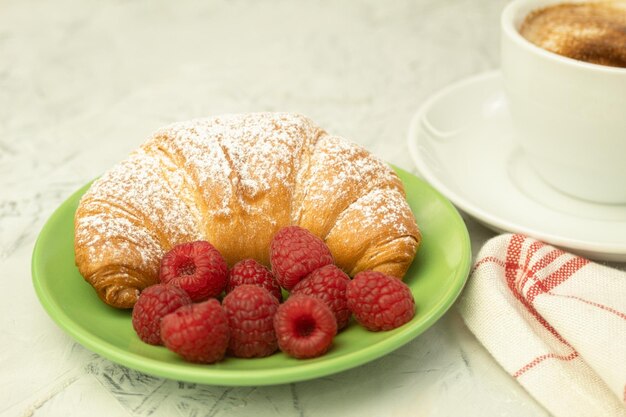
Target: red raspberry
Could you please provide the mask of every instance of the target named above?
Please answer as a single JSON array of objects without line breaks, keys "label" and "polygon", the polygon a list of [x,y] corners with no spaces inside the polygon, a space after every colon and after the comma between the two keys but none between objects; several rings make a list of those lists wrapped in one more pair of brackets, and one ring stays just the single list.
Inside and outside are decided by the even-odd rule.
[{"label": "red raspberry", "polygon": [[273,326],[273,319],[279,305],[278,300],[262,287],[252,284],[239,285],[223,299],[222,305],[227,317],[231,335],[229,345],[229,353],[236,357],[247,358],[269,356],[277,350],[277,341]]},{"label": "red raspberry", "polygon": [[160,322],[163,317],[184,305],[191,304],[191,299],[185,291],[178,287],[162,284],[157,284],[146,288],[141,293],[133,308],[132,315],[132,324],[135,331],[141,340],[149,344],[156,345],[162,344],[160,329]]},{"label": "red raspberry", "polygon": [[244,259],[233,266],[229,272],[228,282],[226,288],[226,293],[229,293],[238,286],[244,284],[252,284],[260,286],[264,288],[272,294],[279,302],[282,301],[282,294],[280,286],[271,271],[263,265],[253,259]]},{"label": "red raspberry", "polygon": [[310,273],[323,266],[334,262],[331,252],[323,241],[304,228],[297,226],[287,226],[279,230],[273,238],[270,244],[270,261],[273,272],[279,284],[285,289],[290,290],[302,279]]},{"label": "red raspberry", "polygon": [[310,296],[304,295],[296,295],[287,299],[284,303],[280,305],[274,317],[274,327],[278,341],[279,348],[287,354],[296,358],[310,358],[320,356],[328,350],[337,331],[337,323],[331,310],[321,299]]},{"label": "red raspberry", "polygon": [[221,360],[224,356],[228,346],[230,334],[226,315],[217,299],[210,299],[205,302],[183,306],[174,312],[167,315],[161,320],[161,335],[165,346],[169,349],[183,357],[186,361],[201,363],[213,363]]},{"label": "red raspberry", "polygon": [[348,324],[351,313],[347,306],[346,293],[346,288],[351,279],[341,269],[331,263],[314,271],[301,281],[291,290],[290,295],[304,294],[319,298],[326,303],[334,314],[337,321],[338,330],[342,329]]},{"label": "red raspberry", "polygon": [[399,327],[412,319],[415,314],[415,302],[409,287],[399,279],[377,271],[361,271],[349,283],[346,291],[348,308],[352,311],[357,321],[370,331],[390,330]]},{"label": "red raspberry", "polygon": [[223,256],[207,241],[196,241],[177,245],[165,254],[161,262],[160,273],[160,281],[178,286],[184,289],[194,302],[205,300],[210,297],[217,297],[223,290],[227,282],[228,274],[228,268]]}]

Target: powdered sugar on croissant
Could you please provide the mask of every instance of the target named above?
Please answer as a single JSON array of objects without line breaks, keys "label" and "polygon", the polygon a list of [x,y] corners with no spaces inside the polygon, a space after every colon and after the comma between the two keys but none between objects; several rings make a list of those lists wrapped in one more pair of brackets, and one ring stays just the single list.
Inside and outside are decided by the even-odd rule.
[{"label": "powdered sugar on croissant", "polygon": [[132,307],[142,289],[157,282],[159,263],[164,253],[179,243],[201,239],[211,242],[231,265],[244,258],[253,258],[264,264],[269,265],[269,243],[274,233],[283,226],[294,224],[307,228],[327,243],[338,265],[351,276],[364,269],[378,270],[401,278],[409,267],[420,244],[421,236],[406,200],[401,182],[389,167],[364,149],[342,138],[328,134],[301,115],[285,113],[254,113],[222,116],[177,123],[159,130],[137,150],[94,182],[81,200],[75,216],[75,245],[76,263],[81,273],[106,303],[119,308]]}]

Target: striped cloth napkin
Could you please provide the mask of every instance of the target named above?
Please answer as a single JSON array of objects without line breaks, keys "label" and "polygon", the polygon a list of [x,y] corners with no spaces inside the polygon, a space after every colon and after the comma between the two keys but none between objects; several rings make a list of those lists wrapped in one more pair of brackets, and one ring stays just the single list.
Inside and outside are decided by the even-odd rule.
[{"label": "striped cloth napkin", "polygon": [[466,288],[458,304],[458,308],[468,327],[506,371],[555,417],[609,417],[626,416],[626,272],[610,268],[568,253],[531,238],[520,235],[505,234],[496,237],[487,242],[478,255]]}]

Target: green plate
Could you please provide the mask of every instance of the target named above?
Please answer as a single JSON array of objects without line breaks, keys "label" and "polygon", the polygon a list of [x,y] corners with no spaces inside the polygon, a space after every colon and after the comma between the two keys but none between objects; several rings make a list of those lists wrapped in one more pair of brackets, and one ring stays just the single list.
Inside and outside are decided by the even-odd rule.
[{"label": "green plate", "polygon": [[318,358],[303,360],[294,359],[280,352],[266,358],[250,359],[227,358],[220,363],[209,365],[187,363],[165,348],[145,344],[137,337],[132,328],[130,311],[113,309],[100,301],[95,292],[82,278],[74,263],[73,240],[73,217],[80,198],[90,184],[77,191],[54,212],[40,233],[33,252],[32,269],[34,287],[42,305],[56,323],[83,346],[115,362],[140,371],[158,376],[185,381],[219,385],[243,386],[266,385],[301,381],[335,373],[367,363],[396,349],[410,341],[434,324],[451,306],[461,291],[468,275],[471,258],[470,242],[466,226],[456,210],[446,199],[426,183],[406,172],[396,169],[406,188],[408,201],[423,234],[423,244],[405,278],[415,298],[418,313],[410,322],[399,328],[386,332],[369,332],[354,322],[337,335],[329,352]]}]

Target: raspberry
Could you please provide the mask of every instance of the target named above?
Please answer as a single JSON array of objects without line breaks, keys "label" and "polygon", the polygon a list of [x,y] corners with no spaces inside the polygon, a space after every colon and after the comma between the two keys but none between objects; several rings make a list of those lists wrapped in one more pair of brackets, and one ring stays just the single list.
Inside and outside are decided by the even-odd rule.
[{"label": "raspberry", "polygon": [[141,293],[133,308],[132,315],[132,324],[135,331],[141,340],[149,344],[156,345],[162,344],[160,329],[160,323],[162,318],[180,307],[192,303],[191,299],[185,291],[178,287],[162,284],[157,284],[146,288]]},{"label": "raspberry", "polygon": [[273,319],[279,305],[278,300],[265,289],[252,283],[238,286],[223,299],[222,305],[227,317],[231,335],[229,345],[229,353],[237,357],[248,358],[269,356],[277,350],[277,341],[273,326]]},{"label": "raspberry", "polygon": [[244,284],[252,284],[260,286],[264,288],[272,294],[279,302],[282,301],[282,294],[280,286],[269,269],[259,263],[253,259],[244,259],[233,266],[230,271],[226,288],[226,293],[229,293],[238,286]]},{"label": "raspberry", "polygon": [[347,306],[346,293],[346,288],[351,279],[341,269],[331,263],[314,271],[296,285],[290,292],[291,295],[301,294],[313,296],[319,298],[327,304],[335,316],[337,323],[338,330],[342,329],[348,324],[351,313]]},{"label": "raspberry", "polygon": [[307,230],[298,226],[288,226],[280,229],[273,238],[270,244],[270,261],[273,272],[279,284],[285,289],[290,290],[302,279],[307,275],[317,269],[325,265],[333,263],[333,258],[331,252],[322,240]]},{"label": "raspberry", "polygon": [[177,245],[167,252],[161,261],[160,274],[160,281],[178,286],[185,290],[194,302],[205,300],[210,297],[217,297],[223,290],[226,284],[228,276],[228,268],[223,256],[207,241],[196,241]]},{"label": "raspberry", "polygon": [[161,320],[161,334],[164,344],[167,348],[183,357],[186,361],[201,363],[213,363],[221,360],[224,356],[228,346],[230,334],[226,315],[217,299],[210,299],[205,302],[183,306],[174,312],[167,315]]},{"label": "raspberry", "polygon": [[409,287],[399,279],[376,271],[361,271],[348,284],[346,292],[348,308],[352,311],[357,321],[370,331],[390,330],[398,327],[411,320],[415,313],[415,302]]},{"label": "raspberry", "polygon": [[274,317],[274,327],[280,349],[287,354],[296,358],[310,358],[320,356],[328,350],[337,331],[337,323],[331,309],[321,300],[312,296],[302,295],[296,295],[287,299],[284,303],[280,305]]}]

